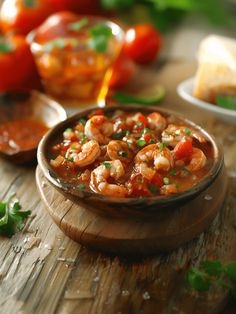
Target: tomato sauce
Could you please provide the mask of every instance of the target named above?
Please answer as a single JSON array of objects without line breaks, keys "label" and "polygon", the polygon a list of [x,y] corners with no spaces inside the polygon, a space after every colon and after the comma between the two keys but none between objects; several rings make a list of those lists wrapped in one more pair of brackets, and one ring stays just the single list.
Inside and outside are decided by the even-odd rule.
[{"label": "tomato sauce", "polygon": [[212,166],[214,158],[214,151],[211,142],[199,131],[177,119],[173,119],[173,116],[165,117],[156,111],[146,115],[139,112],[126,112],[118,110],[107,116],[100,110],[91,115],[83,117],[74,125],[64,130],[57,144],[51,148],[51,165],[60,177],[74,185],[76,189],[83,189],[106,195],[120,197],[146,197],[175,194],[190,189],[208,174]]},{"label": "tomato sauce", "polygon": [[22,119],[14,120],[5,122],[0,125],[0,151],[9,153],[13,153],[22,150],[26,150],[35,148],[38,144],[42,137],[48,129],[42,122],[29,118],[24,118]]}]

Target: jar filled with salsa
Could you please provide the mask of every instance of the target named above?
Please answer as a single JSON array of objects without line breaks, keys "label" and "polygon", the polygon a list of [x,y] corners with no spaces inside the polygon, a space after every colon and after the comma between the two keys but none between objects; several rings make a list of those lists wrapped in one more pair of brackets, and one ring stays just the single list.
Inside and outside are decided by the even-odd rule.
[{"label": "jar filled with salsa", "polygon": [[108,89],[108,84],[111,74],[111,68],[121,49],[123,39],[124,35],[122,29],[114,23],[102,18],[85,16],[81,17],[69,12],[60,12],[50,17],[36,30],[30,33],[28,37],[43,84],[47,93],[65,103],[80,105],[88,103],[98,103],[103,106]]}]

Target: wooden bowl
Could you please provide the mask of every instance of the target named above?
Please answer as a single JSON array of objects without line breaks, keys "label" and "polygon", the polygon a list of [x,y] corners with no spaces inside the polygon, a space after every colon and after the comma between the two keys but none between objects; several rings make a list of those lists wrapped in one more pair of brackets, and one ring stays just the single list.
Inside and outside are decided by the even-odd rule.
[{"label": "wooden bowl", "polygon": [[187,126],[195,128],[205,136],[211,144],[213,148],[214,156],[213,164],[207,176],[201,180],[189,190],[169,196],[158,196],[138,198],[119,198],[107,196],[86,191],[77,191],[74,186],[59,177],[50,165],[50,159],[53,158],[50,152],[50,147],[61,141],[63,130],[71,126],[82,117],[91,113],[93,109],[83,111],[73,116],[62,122],[52,129],[42,140],[39,145],[38,154],[38,163],[44,175],[52,185],[62,193],[69,199],[91,210],[95,210],[101,214],[119,216],[129,216],[134,214],[141,216],[145,216],[152,215],[157,212],[171,210],[178,205],[184,204],[190,200],[194,199],[218,179],[224,168],[224,164],[222,150],[216,143],[213,137],[200,127],[183,117],[175,113],[162,109],[154,107],[127,106],[123,107],[119,106],[113,106],[104,109],[105,113],[110,113],[116,109],[120,109],[124,111],[140,111],[146,114],[154,111],[158,111],[165,116],[172,116],[176,119],[182,121]]},{"label": "wooden bowl", "polygon": [[50,147],[63,139],[59,136],[65,128],[69,127],[80,118],[90,113],[93,110],[86,110],[70,118],[54,127],[41,141],[38,151],[38,158],[39,166],[36,172],[36,180],[39,192],[46,206],[45,207],[54,221],[63,232],[75,241],[90,248],[109,253],[123,255],[149,255],[161,251],[169,251],[192,239],[206,229],[222,207],[227,191],[227,179],[221,147],[217,145],[214,138],[199,126],[179,115],[163,109],[148,107],[128,106],[130,107],[112,107],[103,109],[108,113],[116,109],[121,109],[125,111],[140,111],[147,114],[153,111],[157,111],[166,116],[172,115],[185,124],[198,130],[209,140],[213,148],[214,160],[208,175],[189,190],[172,196],[161,196],[141,198],[119,198],[109,197],[93,193],[79,193],[67,182],[61,180],[50,166]]},{"label": "wooden bowl", "polygon": [[[33,118],[38,121],[42,122],[46,127],[51,128],[60,122],[66,119],[66,113],[64,109],[56,102],[45,95],[37,91],[13,91],[1,93],[0,98],[0,124],[9,121],[25,118]],[[15,163],[19,164],[28,162],[32,160],[36,157],[37,146],[30,149],[22,149],[11,151],[6,152],[0,151],[0,156],[1,156]]]}]

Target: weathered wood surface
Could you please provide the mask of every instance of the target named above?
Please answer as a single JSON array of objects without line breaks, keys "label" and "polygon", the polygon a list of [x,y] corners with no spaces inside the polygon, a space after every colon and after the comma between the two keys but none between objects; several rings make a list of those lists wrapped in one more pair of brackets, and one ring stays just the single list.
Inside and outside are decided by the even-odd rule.
[{"label": "weathered wood surface", "polygon": [[[41,197],[49,214],[61,230],[72,239],[84,246],[104,252],[120,255],[127,257],[144,254],[146,256],[160,252],[168,252],[193,239],[207,228],[219,212],[224,203],[227,192],[227,178],[225,169],[222,169],[219,175],[212,185],[205,190],[192,200],[183,205],[175,206],[147,216],[142,215],[138,218],[138,213],[134,212],[131,216],[120,217],[116,215],[111,216],[108,208],[107,215],[100,213],[95,206],[89,210],[80,205],[70,201],[51,185],[44,176],[42,171],[38,165],[36,172],[36,183]],[[112,209],[116,212],[120,210],[118,208]],[[188,213],[191,209],[191,215]],[[221,189],[221,193],[217,192]]]},{"label": "weathered wood surface", "polygon": [[[195,66],[191,64],[173,63],[141,75],[153,80],[166,82],[168,92],[164,106],[180,111],[212,132],[224,146],[226,164],[229,177],[229,193],[224,209],[214,221],[209,230],[184,247],[178,249],[168,255],[158,255],[149,259],[132,261],[121,259],[117,257],[110,258],[88,250],[82,247],[65,236],[52,221],[45,209],[36,189],[34,174],[35,166],[27,167],[14,166],[6,161],[0,160],[0,199],[4,198],[15,191],[25,210],[31,209],[33,213],[22,232],[17,234],[11,239],[0,237],[0,313],[7,313],[83,313],[178,313],[217,313],[222,310],[227,299],[227,295],[225,291],[213,289],[207,294],[192,293],[184,284],[183,279],[185,268],[191,265],[197,265],[202,259],[217,258],[223,261],[236,260],[236,231],[232,225],[236,220],[236,167],[235,163],[236,145],[236,127],[230,126],[215,120],[211,116],[184,103],[176,96],[175,87],[178,82],[194,74]],[[236,303],[232,303],[224,313],[235,313]]]}]

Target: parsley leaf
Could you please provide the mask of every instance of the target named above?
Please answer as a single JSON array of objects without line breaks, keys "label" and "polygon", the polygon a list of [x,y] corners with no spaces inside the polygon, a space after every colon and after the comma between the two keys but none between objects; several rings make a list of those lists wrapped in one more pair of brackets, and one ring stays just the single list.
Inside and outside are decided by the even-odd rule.
[{"label": "parsley leaf", "polygon": [[5,202],[0,202],[0,234],[9,237],[13,236],[16,232],[16,229],[21,230],[24,226],[24,221],[31,213],[31,211],[19,211],[21,210],[21,206],[19,202],[20,201],[14,200],[14,194],[9,197],[9,199]]},{"label": "parsley leaf", "polygon": [[140,147],[144,147],[142,146],[146,145],[146,141],[141,139],[140,139],[136,141],[136,145]]},{"label": "parsley leaf", "polygon": [[186,280],[193,289],[200,291],[208,291],[211,285],[210,279],[209,278],[206,273],[199,270],[195,268],[191,268],[191,269],[187,271],[186,276]]},{"label": "parsley leaf", "polygon": [[108,162],[101,162],[100,164],[105,166],[106,168],[110,169],[112,167],[110,163]]},{"label": "parsley leaf", "polygon": [[88,43],[89,47],[95,50],[100,53],[102,53],[106,51],[108,47],[108,43],[109,39],[112,35],[112,31],[111,28],[106,25],[102,24],[99,24],[89,29],[89,32],[91,36],[91,38]]},{"label": "parsley leaf", "polygon": [[73,23],[68,24],[68,29],[74,31],[78,31],[86,25],[88,24],[88,18],[85,17]]},{"label": "parsley leaf", "polygon": [[236,97],[228,96],[226,96],[220,95],[216,97],[216,105],[223,108],[231,110],[236,110]]}]

